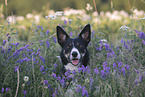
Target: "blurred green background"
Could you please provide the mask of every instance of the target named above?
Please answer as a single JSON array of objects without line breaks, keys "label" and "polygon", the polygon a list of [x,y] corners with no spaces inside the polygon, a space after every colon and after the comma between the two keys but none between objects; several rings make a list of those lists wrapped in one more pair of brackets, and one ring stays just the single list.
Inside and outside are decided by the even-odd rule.
[{"label": "blurred green background", "polygon": [[[39,13],[44,10],[48,9],[49,10],[56,10],[54,11],[62,10],[67,7],[77,9],[82,9],[86,8],[86,4],[89,3],[94,7],[93,0],[7,0],[8,4],[6,8],[5,1],[6,0],[0,0],[0,5],[2,5],[3,3],[4,9],[3,9],[5,16],[12,15],[20,15],[24,16],[28,13]],[[139,10],[145,10],[145,1],[143,0],[95,0],[96,4],[96,5],[98,12],[103,11],[107,11],[120,10],[124,10],[130,13],[132,8],[137,8]],[[94,11],[94,8],[93,9]]]}]

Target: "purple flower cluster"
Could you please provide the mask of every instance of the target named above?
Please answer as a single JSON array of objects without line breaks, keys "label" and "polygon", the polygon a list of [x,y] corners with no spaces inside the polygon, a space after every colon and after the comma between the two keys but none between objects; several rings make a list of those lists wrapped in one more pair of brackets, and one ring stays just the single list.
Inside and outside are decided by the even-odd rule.
[{"label": "purple flower cluster", "polygon": [[87,91],[85,86],[77,85],[77,87],[75,91],[76,92],[82,92],[82,96],[90,97],[89,96],[88,91]]},{"label": "purple flower cluster", "polygon": [[142,38],[142,42],[144,46],[145,44],[145,33],[143,32],[142,32],[135,30],[138,35],[140,38],[141,40]]},{"label": "purple flower cluster", "polygon": [[4,93],[4,91],[9,92],[11,90],[8,86],[6,89],[2,88],[1,89],[1,93]]},{"label": "purple flower cluster", "polygon": [[[7,39],[2,41],[0,48],[1,65],[2,69],[3,67],[7,67],[7,68],[11,67],[14,72],[15,75],[19,69],[20,73],[20,78],[22,73],[32,75],[32,71],[34,68],[35,73],[34,73],[38,78],[37,80],[38,84],[37,86],[42,85],[43,89],[49,89],[50,95],[54,97],[59,96],[61,93],[60,88],[65,90],[70,86],[68,85],[72,85],[72,82],[76,82],[77,87],[73,88],[77,95],[77,93],[83,97],[87,97],[91,96],[95,94],[95,88],[97,92],[97,87],[100,87],[100,82],[103,88],[105,83],[109,86],[108,82],[110,83],[113,78],[114,83],[116,82],[116,78],[122,77],[127,78],[132,74],[132,76],[135,72],[134,83],[135,84],[137,85],[142,84],[140,83],[144,81],[145,72],[144,74],[138,69],[130,63],[128,65],[128,60],[123,57],[126,57],[127,50],[131,51],[133,47],[132,44],[135,41],[129,40],[126,41],[122,39],[121,42],[122,46],[115,49],[112,44],[111,47],[108,43],[104,43],[101,41],[99,42],[101,47],[97,46],[96,47],[97,52],[100,52],[101,58],[95,57],[97,61],[97,63],[93,62],[92,61],[93,64],[86,66],[86,67],[82,65],[83,66],[78,67],[78,70],[67,70],[62,76],[58,70],[61,66],[58,61],[57,61],[50,56],[49,58],[50,53],[49,50],[50,46],[57,42],[57,40],[55,36],[50,37],[52,38],[42,39],[37,42],[32,42],[31,44],[9,43],[11,39],[9,32],[7,35]],[[143,43],[141,48],[142,52],[137,52],[142,54],[144,48],[143,48],[145,44],[145,35],[143,32],[135,31],[138,35],[138,40],[141,40],[140,43]],[[37,26],[37,30],[41,31],[40,34],[49,36],[49,30],[47,30],[44,34],[43,31],[44,31],[43,27],[39,26]],[[6,88],[1,88],[1,92],[2,94],[6,92],[11,92],[12,87],[8,87]],[[22,95],[26,96],[30,93],[29,92],[25,86],[21,91]],[[64,21],[64,28],[68,23],[68,21]],[[41,79],[39,81],[39,77],[46,80],[41,81]],[[95,37],[95,31],[93,31],[93,37]],[[72,32],[70,32],[70,36],[74,36]],[[125,53],[122,53],[124,49]],[[132,57],[135,59],[136,61],[136,57]],[[52,63],[47,63],[50,62],[50,59]],[[33,78],[29,80],[32,81]],[[9,66],[6,64],[10,64]],[[28,85],[28,83],[26,84],[24,85]],[[2,87],[6,87],[5,85]],[[140,63],[141,65],[144,64]],[[29,84],[31,84],[30,81]],[[90,43],[91,44],[94,42]]]}]

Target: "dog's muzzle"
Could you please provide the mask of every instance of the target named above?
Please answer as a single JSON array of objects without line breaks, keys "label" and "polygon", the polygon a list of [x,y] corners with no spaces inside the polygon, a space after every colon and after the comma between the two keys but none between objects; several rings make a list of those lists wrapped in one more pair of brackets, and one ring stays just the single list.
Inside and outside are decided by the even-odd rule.
[{"label": "dog's muzzle", "polygon": [[78,65],[79,64],[78,53],[79,52],[73,51],[72,53],[72,57],[71,61],[73,65]]},{"label": "dog's muzzle", "polygon": [[78,51],[79,50],[74,49],[76,50],[74,50],[71,52],[71,56],[70,59],[72,64],[76,66],[77,65],[80,63],[80,55]]}]

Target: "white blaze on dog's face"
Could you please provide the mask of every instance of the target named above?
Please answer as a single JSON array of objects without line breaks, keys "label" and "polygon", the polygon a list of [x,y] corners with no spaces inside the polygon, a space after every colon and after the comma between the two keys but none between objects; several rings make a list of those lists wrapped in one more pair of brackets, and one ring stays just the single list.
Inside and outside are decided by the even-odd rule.
[{"label": "white blaze on dog's face", "polygon": [[73,47],[72,51],[71,49],[70,57],[71,63],[74,65],[78,65],[81,57],[80,53],[77,48]]}]

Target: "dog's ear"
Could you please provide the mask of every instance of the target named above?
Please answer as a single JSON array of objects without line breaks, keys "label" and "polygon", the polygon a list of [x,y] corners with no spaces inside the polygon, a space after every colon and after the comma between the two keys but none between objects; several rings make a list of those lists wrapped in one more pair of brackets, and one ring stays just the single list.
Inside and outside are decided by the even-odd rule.
[{"label": "dog's ear", "polygon": [[87,24],[84,28],[79,35],[79,37],[81,37],[85,43],[86,47],[87,46],[91,39],[91,37],[90,33],[91,35],[90,24]]},{"label": "dog's ear", "polygon": [[60,26],[57,26],[57,39],[59,44],[63,47],[64,45],[64,43],[69,36],[68,35]]}]

